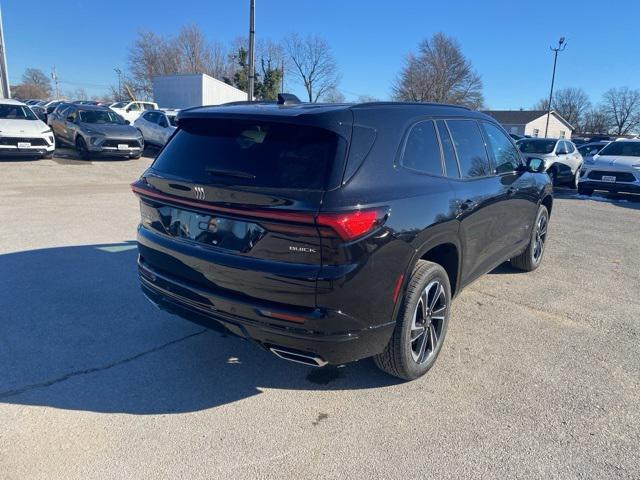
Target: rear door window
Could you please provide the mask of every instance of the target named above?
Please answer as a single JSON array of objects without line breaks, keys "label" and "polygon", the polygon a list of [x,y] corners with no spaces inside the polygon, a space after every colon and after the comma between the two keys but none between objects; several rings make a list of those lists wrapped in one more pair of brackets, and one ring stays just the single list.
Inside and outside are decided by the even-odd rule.
[{"label": "rear door window", "polygon": [[456,150],[460,166],[461,173],[463,178],[467,178],[482,177],[491,175],[492,173],[483,138],[476,120],[447,120],[447,124],[451,133],[453,142]]},{"label": "rear door window", "polygon": [[160,114],[156,112],[145,112],[147,113],[143,114],[143,118],[147,121],[151,123],[157,124],[159,120],[160,116]]},{"label": "rear door window", "polygon": [[441,153],[439,144],[433,121],[422,121],[412,127],[406,141],[401,163],[405,167],[422,173],[426,173],[434,175],[442,175]]},{"label": "rear door window", "polygon": [[312,190],[320,190],[325,188],[335,161],[339,159],[339,168],[343,168],[347,141],[333,132],[316,127],[275,122],[198,119],[191,119],[182,121],[180,128],[155,161],[152,167],[156,171],[199,183],[208,184],[238,185],[272,188]]}]

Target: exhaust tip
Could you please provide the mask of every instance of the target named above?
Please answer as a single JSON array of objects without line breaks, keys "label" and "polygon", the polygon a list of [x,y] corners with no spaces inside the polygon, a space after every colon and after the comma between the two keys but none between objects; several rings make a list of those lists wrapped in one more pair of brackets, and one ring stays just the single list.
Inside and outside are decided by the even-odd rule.
[{"label": "exhaust tip", "polygon": [[278,357],[285,360],[310,366],[317,367],[322,367],[329,363],[320,357],[310,354],[301,353],[296,351],[289,350],[278,347],[270,347],[269,350]]}]

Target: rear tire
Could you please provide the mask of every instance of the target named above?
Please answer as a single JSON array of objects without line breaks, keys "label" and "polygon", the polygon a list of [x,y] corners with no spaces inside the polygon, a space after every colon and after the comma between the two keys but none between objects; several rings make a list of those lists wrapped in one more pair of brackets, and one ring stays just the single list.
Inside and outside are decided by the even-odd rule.
[{"label": "rear tire", "polygon": [[443,267],[436,263],[420,260],[415,268],[403,298],[400,313],[392,336],[384,351],[374,357],[374,362],[380,369],[393,376],[406,380],[413,380],[425,374],[434,364],[440,352],[446,336],[451,302],[451,290],[448,276]]},{"label": "rear tire", "polygon": [[510,259],[511,265],[520,270],[528,272],[537,269],[541,262],[544,252],[548,230],[549,216],[547,208],[543,205],[540,205],[532,231],[530,241],[526,249],[519,256]]}]

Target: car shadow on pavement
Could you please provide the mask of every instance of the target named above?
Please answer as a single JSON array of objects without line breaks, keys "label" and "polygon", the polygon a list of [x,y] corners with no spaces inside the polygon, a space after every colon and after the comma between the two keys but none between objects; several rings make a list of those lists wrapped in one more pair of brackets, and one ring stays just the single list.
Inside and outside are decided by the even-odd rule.
[{"label": "car shadow on pavement", "polygon": [[118,244],[78,246],[36,250],[0,255],[0,383],[0,402],[106,413],[155,414],[197,411],[244,399],[261,393],[265,389],[329,390],[378,388],[394,385],[400,382],[377,370],[370,359],[338,367],[314,368],[286,362],[231,334],[209,330],[158,310],[145,299],[138,287],[135,241]]}]

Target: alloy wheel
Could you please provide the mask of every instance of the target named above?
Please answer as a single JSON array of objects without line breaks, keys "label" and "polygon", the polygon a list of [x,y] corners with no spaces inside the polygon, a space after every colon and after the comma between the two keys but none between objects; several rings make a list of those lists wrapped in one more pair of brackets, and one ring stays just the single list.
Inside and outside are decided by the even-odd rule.
[{"label": "alloy wheel", "polygon": [[425,363],[435,354],[442,339],[443,328],[446,320],[447,304],[445,291],[443,286],[438,280],[434,280],[427,285],[421,295],[416,306],[413,316],[410,335],[411,335],[410,342],[412,356],[415,362],[419,364]]},{"label": "alloy wheel", "polygon": [[547,231],[548,221],[546,215],[541,215],[538,220],[536,227],[533,252],[533,259],[536,264],[539,261],[543,254]]}]

